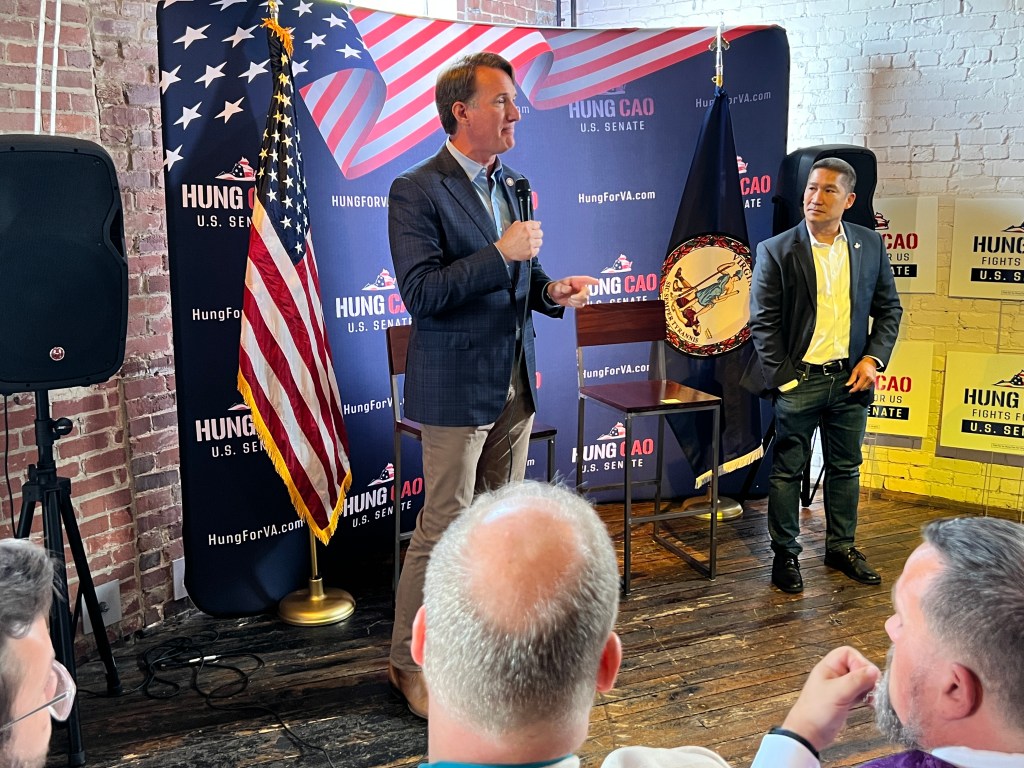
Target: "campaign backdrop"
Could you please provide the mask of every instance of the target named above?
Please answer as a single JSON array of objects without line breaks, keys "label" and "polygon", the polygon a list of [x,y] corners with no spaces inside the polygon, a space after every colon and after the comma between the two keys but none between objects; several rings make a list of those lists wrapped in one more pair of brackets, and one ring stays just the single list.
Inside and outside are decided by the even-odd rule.
[{"label": "campaign backdrop", "polygon": [[[418,19],[323,2],[296,1],[281,8],[280,23],[293,29],[301,143],[325,314],[351,446],[353,484],[335,536],[320,560],[325,571],[346,574],[345,588],[358,592],[365,569],[353,576],[347,565],[388,560],[393,529],[392,420],[384,329],[410,320],[394,282],[386,232],[388,188],[395,175],[440,148],[444,138],[434,110],[432,88],[438,67],[459,53],[485,49],[503,53],[516,68],[522,117],[515,146],[502,160],[530,178],[546,239],[540,259],[552,277],[588,273],[600,278],[593,301],[622,301],[658,298],[660,271],[703,116],[713,99],[713,27],[660,30],[579,30],[479,25]],[[186,585],[198,608],[213,614],[246,614],[269,609],[309,577],[309,539],[253,430],[251,418],[235,388],[242,294],[256,162],[270,98],[268,46],[259,25],[266,8],[231,0],[211,4],[165,0],[158,12],[165,175],[181,452]],[[771,234],[773,179],[786,149],[789,68],[787,39],[781,27],[726,28],[725,84],[730,96],[745,213],[752,245]],[[573,483],[577,388],[572,311],[562,320],[537,318],[539,418],[558,427],[556,470]],[[640,432],[632,446],[623,446],[614,419],[590,418],[584,451],[590,484],[621,478],[621,463],[627,456],[653,473],[653,436]],[[597,381],[646,370],[649,349],[590,354],[586,376]],[[401,512],[409,528],[423,501],[418,446],[409,444],[404,455]],[[674,445],[667,476],[672,494],[693,495],[694,476]],[[543,448],[531,452],[530,476],[544,476]]]}]

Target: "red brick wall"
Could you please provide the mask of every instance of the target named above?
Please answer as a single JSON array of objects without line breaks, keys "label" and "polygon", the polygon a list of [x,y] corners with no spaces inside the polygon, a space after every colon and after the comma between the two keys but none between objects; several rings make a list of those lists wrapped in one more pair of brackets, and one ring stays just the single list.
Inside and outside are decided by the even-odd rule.
[{"label": "red brick wall", "polygon": [[[99,142],[113,157],[121,186],[129,273],[129,323],[124,366],[120,374],[102,385],[50,391],[53,416],[71,418],[74,431],[55,444],[58,473],[71,479],[73,503],[95,583],[120,579],[123,619],[111,634],[124,635],[185,607],[172,604],[171,561],[181,555],[181,520],[175,402],[158,103],[155,4],[138,2],[87,2],[63,0],[61,17],[56,132]],[[38,2],[0,0],[0,133],[33,131]],[[14,510],[19,510],[26,467],[37,459],[33,425],[36,405],[32,394],[17,394],[8,400],[11,435],[10,465]],[[42,100],[44,132],[48,134],[54,3],[48,3]],[[0,487],[5,506],[0,535],[11,535],[7,488]],[[41,539],[41,511],[36,509],[33,537]],[[73,594],[78,583],[73,565],[69,567]]]},{"label": "red brick wall", "polygon": [[[63,0],[58,63],[57,133],[97,141],[112,155],[121,185],[129,270],[129,324],[124,368],[111,381],[92,387],[51,391],[53,417],[70,417],[75,428],[58,442],[55,449],[59,474],[71,478],[73,500],[95,583],[120,579],[123,620],[110,634],[122,636],[186,608],[187,601],[173,602],[171,562],[182,555],[179,465],[164,205],[155,10],[153,2]],[[0,133],[32,132],[39,4],[32,0],[0,0]],[[11,437],[9,456],[13,501],[0,483],[0,498],[4,503],[0,536],[11,535],[9,503],[18,511],[27,465],[36,461],[33,395],[19,393],[8,400]],[[554,24],[554,0],[531,0],[524,4],[486,0],[460,0],[460,16],[472,21]],[[44,59],[43,132],[49,132],[49,66],[52,56],[53,2],[49,3]],[[37,509],[33,536],[41,540],[41,515]],[[69,567],[73,594],[77,583],[73,566]]]}]

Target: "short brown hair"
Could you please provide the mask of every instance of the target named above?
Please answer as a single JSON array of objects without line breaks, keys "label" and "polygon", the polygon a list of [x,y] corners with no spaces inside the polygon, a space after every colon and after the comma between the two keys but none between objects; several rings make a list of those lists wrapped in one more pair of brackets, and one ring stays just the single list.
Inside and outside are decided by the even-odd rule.
[{"label": "short brown hair", "polygon": [[464,55],[454,60],[439,72],[435,88],[435,102],[442,125],[447,135],[454,135],[457,129],[457,121],[451,111],[456,102],[469,102],[475,97],[476,83],[476,68],[487,67],[504,71],[515,82],[514,70],[509,62],[499,55],[489,52],[479,52],[472,54]]}]

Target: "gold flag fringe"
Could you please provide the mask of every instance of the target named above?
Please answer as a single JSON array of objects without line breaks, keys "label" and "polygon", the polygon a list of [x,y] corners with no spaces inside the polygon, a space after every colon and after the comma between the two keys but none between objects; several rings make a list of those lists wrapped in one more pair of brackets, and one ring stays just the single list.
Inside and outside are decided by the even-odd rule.
[{"label": "gold flag fringe", "polygon": [[[749,453],[724,463],[719,466],[719,476],[724,475],[753,463],[762,457],[764,452],[762,446],[758,446],[760,447]],[[695,483],[695,488],[699,490],[712,479],[712,473],[710,470],[697,477]]]},{"label": "gold flag fringe", "polygon": [[262,26],[268,29],[276,35],[282,42],[286,51],[290,57],[293,55],[294,45],[292,37],[290,33],[278,23],[276,19],[267,18],[263,20]]},{"label": "gold flag fringe", "polygon": [[284,482],[294,507],[299,517],[307,524],[318,540],[326,546],[336,530],[347,494],[351,487],[353,477],[350,467],[342,483],[341,491],[337,504],[330,514],[327,527],[321,528],[307,508],[301,495],[291,477],[286,464],[271,434],[257,408],[249,385],[240,370],[237,377],[238,389],[246,403],[250,408],[255,430],[262,441],[275,469]]}]

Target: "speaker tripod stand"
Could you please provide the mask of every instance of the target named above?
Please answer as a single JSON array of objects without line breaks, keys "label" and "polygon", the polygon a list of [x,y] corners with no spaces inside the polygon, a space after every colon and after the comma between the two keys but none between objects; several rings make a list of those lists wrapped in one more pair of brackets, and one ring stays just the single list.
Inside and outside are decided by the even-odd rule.
[{"label": "speaker tripod stand", "polygon": [[[121,684],[103,622],[102,615],[71,500],[71,484],[68,478],[58,476],[53,455],[54,442],[71,431],[72,425],[67,418],[51,419],[47,391],[35,391],[36,412],[35,431],[38,453],[38,464],[30,465],[28,472],[29,481],[22,486],[21,515],[16,534],[18,538],[28,538],[31,532],[34,510],[37,503],[42,507],[45,546],[55,560],[57,597],[52,606],[50,632],[57,660],[65,666],[77,682],[74,648],[74,637],[77,621],[73,621],[68,598],[67,566],[64,555],[63,526],[76,568],[79,581],[78,596],[74,615],[77,620],[83,599],[93,627],[98,651],[105,667],[108,693],[116,695],[122,692]],[[85,750],[81,732],[78,701],[76,701],[66,724],[69,739],[68,760],[70,766],[85,765]]]}]

